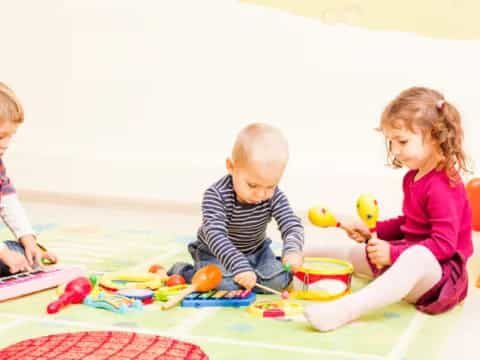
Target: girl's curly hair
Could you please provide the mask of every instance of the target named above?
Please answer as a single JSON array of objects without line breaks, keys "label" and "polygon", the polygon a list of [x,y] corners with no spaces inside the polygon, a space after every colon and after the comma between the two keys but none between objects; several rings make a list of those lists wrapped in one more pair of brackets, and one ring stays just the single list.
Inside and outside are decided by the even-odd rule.
[{"label": "girl's curly hair", "polygon": [[[461,117],[455,106],[445,100],[444,96],[436,90],[423,87],[413,87],[403,91],[392,101],[386,107],[381,117],[380,130],[387,128],[398,128],[405,127],[410,130],[420,129],[424,135],[429,134],[431,138],[438,146],[442,159],[436,169],[445,171],[451,183],[455,185],[460,179],[460,173],[469,173],[466,156],[463,149],[463,142],[464,134],[461,122]],[[388,163],[394,167],[398,168],[402,166],[398,160],[394,157],[387,143]]]}]

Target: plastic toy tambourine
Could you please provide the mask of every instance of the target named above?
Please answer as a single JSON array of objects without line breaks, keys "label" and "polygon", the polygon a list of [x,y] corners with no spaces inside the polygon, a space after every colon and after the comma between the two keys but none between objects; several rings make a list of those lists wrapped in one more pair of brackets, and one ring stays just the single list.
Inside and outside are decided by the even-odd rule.
[{"label": "plastic toy tambourine", "polygon": [[257,317],[268,318],[278,318],[300,314],[303,312],[303,306],[299,303],[288,301],[257,301],[248,307],[247,311],[252,315]]},{"label": "plastic toy tambourine", "polygon": [[153,291],[149,289],[131,288],[126,288],[118,290],[116,294],[135,300],[139,300],[144,304],[149,304],[153,303],[154,299],[154,293]]}]

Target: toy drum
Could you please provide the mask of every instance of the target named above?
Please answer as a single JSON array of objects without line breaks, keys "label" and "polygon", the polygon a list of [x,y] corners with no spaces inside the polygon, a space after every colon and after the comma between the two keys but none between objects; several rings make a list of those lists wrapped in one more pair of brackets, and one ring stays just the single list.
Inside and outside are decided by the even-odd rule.
[{"label": "toy drum", "polygon": [[348,262],[340,260],[328,258],[306,258],[302,268],[293,274],[292,289],[291,294],[294,298],[313,300],[331,300],[342,296],[350,292],[351,286],[351,279],[353,271],[353,266]]}]

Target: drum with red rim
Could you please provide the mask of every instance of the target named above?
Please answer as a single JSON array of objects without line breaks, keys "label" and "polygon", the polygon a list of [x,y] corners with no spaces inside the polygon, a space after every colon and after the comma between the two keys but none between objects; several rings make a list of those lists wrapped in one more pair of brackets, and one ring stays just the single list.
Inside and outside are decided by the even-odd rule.
[{"label": "drum with red rim", "polygon": [[350,292],[351,286],[351,279],[353,271],[353,266],[348,262],[342,260],[327,258],[306,258],[302,268],[294,273],[293,276],[291,296],[299,299],[318,300],[331,300],[342,296]]}]

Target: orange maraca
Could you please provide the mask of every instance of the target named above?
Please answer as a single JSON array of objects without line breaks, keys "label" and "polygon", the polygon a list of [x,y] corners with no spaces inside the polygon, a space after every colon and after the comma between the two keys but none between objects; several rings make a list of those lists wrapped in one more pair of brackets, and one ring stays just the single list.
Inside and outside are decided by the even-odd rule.
[{"label": "orange maraca", "polygon": [[221,282],[222,278],[222,273],[219,267],[213,264],[210,264],[203,267],[196,272],[193,277],[191,285],[184,289],[179,294],[172,298],[162,305],[162,310],[167,310],[173,307],[179,303],[187,296],[192,293],[196,291],[201,292],[205,292],[214,289]]}]

